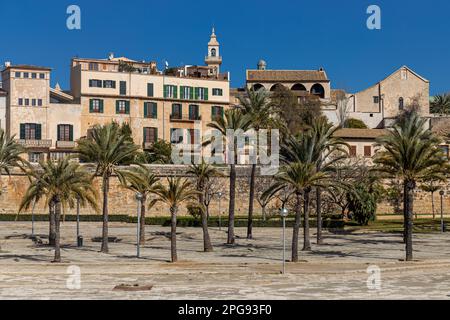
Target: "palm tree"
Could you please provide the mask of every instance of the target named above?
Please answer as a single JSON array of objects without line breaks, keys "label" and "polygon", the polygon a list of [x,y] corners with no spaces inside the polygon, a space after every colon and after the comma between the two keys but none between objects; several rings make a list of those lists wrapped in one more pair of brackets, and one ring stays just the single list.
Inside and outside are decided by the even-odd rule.
[{"label": "palm tree", "polygon": [[[227,244],[234,244],[235,240],[234,227],[235,203],[236,173],[236,155],[237,153],[235,141],[229,141],[228,140],[227,131],[233,131],[235,134],[233,140],[236,138],[236,133],[240,131],[240,130],[245,131],[249,128],[250,122],[250,118],[239,109],[230,109],[225,112],[225,117],[217,117],[213,122],[208,124],[208,127],[218,131],[226,142],[229,154],[234,154],[234,159],[226,159],[230,165],[230,175],[229,198],[228,236]],[[211,144],[211,139],[204,144]],[[229,150],[232,148],[234,149],[233,151]]]},{"label": "palm tree", "polygon": [[79,199],[81,205],[85,206],[88,204],[96,210],[98,209],[97,204],[97,193],[92,183],[92,175],[85,170],[76,162],[70,161],[70,157],[66,157],[55,162],[48,160],[45,162],[40,162],[40,168],[32,169],[27,172],[31,178],[31,182],[24,196],[20,205],[19,212],[29,208],[32,203],[44,197],[46,206],[48,206],[50,215],[54,216],[55,226],[55,251],[54,262],[61,262],[60,241],[60,223],[62,207],[65,204],[73,208],[75,204],[76,199]]},{"label": "palm tree", "polygon": [[[122,171],[122,175],[119,176],[121,184],[126,188],[134,192],[142,195],[141,205],[140,228],[140,237],[139,241],[141,245],[145,245],[145,228],[146,206],[149,195],[155,194],[156,189],[156,185],[159,180],[148,167],[138,166],[126,171]],[[148,204],[148,208],[150,209],[156,204],[156,199],[152,199]]]},{"label": "palm tree", "polygon": [[[255,131],[256,135],[257,146],[259,145],[258,140],[260,130],[268,128],[273,124],[275,124],[275,120],[272,116],[274,115],[273,105],[269,102],[268,93],[264,90],[256,90],[247,88],[245,97],[239,97],[240,104],[243,108],[243,112],[250,118],[250,127]],[[247,239],[252,239],[253,219],[253,215],[255,196],[255,185],[257,162],[257,156],[252,163],[252,166],[250,180],[249,201],[248,214]]]},{"label": "palm tree", "polygon": [[187,173],[195,176],[196,182],[196,189],[198,192],[198,200],[201,213],[202,227],[203,231],[204,249],[205,252],[212,252],[213,250],[208,230],[208,219],[206,209],[204,204],[205,192],[205,187],[212,177],[220,175],[219,171],[211,165],[206,163],[203,157],[200,164],[192,164],[187,172]]},{"label": "palm tree", "polygon": [[177,215],[180,204],[186,201],[193,200],[199,195],[193,188],[192,184],[186,179],[176,178],[172,178],[167,178],[168,183],[167,187],[160,184],[157,185],[155,192],[159,196],[159,200],[165,203],[170,207],[171,221],[171,261],[176,263],[177,259],[176,236]]},{"label": "palm tree", "polygon": [[120,177],[122,173],[117,166],[121,165],[134,164],[139,147],[131,142],[129,136],[123,133],[119,125],[114,122],[103,126],[97,125],[93,126],[91,138],[85,139],[79,139],[78,144],[77,151],[79,155],[80,161],[97,164],[96,175],[101,176],[102,180],[103,203],[102,210],[103,218],[102,239],[101,252],[105,253],[109,253],[108,242],[108,198],[110,177],[115,174]]},{"label": "palm tree", "polygon": [[427,192],[431,194],[431,198],[432,212],[433,219],[435,219],[435,207],[434,194],[441,189],[441,186],[439,185],[439,181],[431,180],[427,181],[424,181],[420,188],[425,192]]},{"label": "palm tree", "polygon": [[444,174],[449,168],[443,153],[438,147],[440,141],[431,131],[426,128],[426,119],[420,118],[417,112],[414,111],[405,113],[397,122],[388,134],[380,138],[378,142],[385,149],[376,155],[374,161],[377,166],[376,170],[384,174],[387,178],[394,179],[401,179],[403,183],[404,195],[403,201],[404,215],[404,237],[406,249],[406,261],[413,261],[413,243],[412,239],[413,225],[413,214],[412,210],[413,202],[413,192],[416,187],[417,182],[431,179],[435,179],[439,180],[444,179]]},{"label": "palm tree", "polygon": [[434,96],[432,102],[431,100],[430,112],[436,114],[440,114],[442,115],[450,113],[450,94],[441,94],[443,95],[438,95]]},{"label": "palm tree", "polygon": [[292,247],[292,262],[298,262],[298,244],[299,232],[301,221],[302,194],[304,199],[304,246],[303,250],[310,250],[309,235],[309,209],[310,193],[313,187],[324,186],[324,180],[328,177],[322,172],[317,172],[315,164],[308,162],[293,162],[284,166],[283,166],[275,177],[276,182],[271,185],[266,192],[267,195],[272,194],[283,189],[288,186],[292,189],[295,196],[295,222],[293,230]]}]

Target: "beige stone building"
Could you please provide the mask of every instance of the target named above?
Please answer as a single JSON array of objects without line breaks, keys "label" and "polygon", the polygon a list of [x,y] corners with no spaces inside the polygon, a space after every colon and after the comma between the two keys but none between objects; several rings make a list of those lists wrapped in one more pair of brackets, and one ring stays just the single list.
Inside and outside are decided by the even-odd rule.
[{"label": "beige stone building", "polygon": [[349,156],[352,158],[364,158],[370,161],[379,150],[381,148],[377,146],[376,139],[388,133],[388,129],[350,129],[346,128],[344,129],[337,130],[334,136],[343,139],[349,146]]},{"label": "beige stone building", "polygon": [[4,90],[3,90],[1,84],[0,86],[0,127],[2,130],[6,130],[6,102],[7,92]]}]

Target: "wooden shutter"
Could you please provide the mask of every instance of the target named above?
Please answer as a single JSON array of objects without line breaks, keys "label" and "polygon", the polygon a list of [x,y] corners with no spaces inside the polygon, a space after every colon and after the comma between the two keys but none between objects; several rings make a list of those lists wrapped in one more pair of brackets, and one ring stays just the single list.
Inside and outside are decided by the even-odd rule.
[{"label": "wooden shutter", "polygon": [[104,102],[103,100],[99,100],[99,112],[102,113],[103,113],[104,109]]},{"label": "wooden shutter", "polygon": [[185,95],[184,88],[185,88],[184,86],[180,86],[180,99],[185,99]]},{"label": "wooden shutter", "polygon": [[199,96],[199,92],[200,88],[196,87],[194,91],[195,91],[194,98],[196,100],[197,100]]},{"label": "wooden shutter", "polygon": [[153,89],[154,91],[153,87],[153,83],[148,83],[147,86],[147,96],[149,97],[153,97],[154,94]]},{"label": "wooden shutter", "polygon": [[74,141],[73,132],[73,125],[69,125],[69,141]]},{"label": "wooden shutter", "polygon": [[208,93],[209,89],[207,88],[202,89],[204,90],[204,100],[208,100]]},{"label": "wooden shutter", "polygon": [[20,138],[21,140],[25,140],[25,124],[20,124]]},{"label": "wooden shutter", "polygon": [[357,153],[357,147],[355,146],[350,146],[349,149],[349,153],[350,157],[356,157]]},{"label": "wooden shutter", "polygon": [[36,124],[36,134],[35,139],[37,140],[41,140],[42,138],[42,129],[41,131],[42,127],[41,124]]},{"label": "wooden shutter", "polygon": [[57,125],[57,141],[61,141],[61,125]]},{"label": "wooden shutter", "polygon": [[168,85],[164,85],[164,97],[167,98],[168,96]]},{"label": "wooden shutter", "polygon": [[157,119],[158,116],[157,103],[151,103],[152,110],[151,108],[152,115],[152,118]]},{"label": "wooden shutter", "polygon": [[119,100],[116,100],[116,114],[119,114],[120,113],[119,104]]},{"label": "wooden shutter", "polygon": [[178,97],[177,91],[178,87],[177,86],[173,86],[173,98],[177,99]]},{"label": "wooden shutter", "polygon": [[144,102],[144,118],[147,118],[148,116],[148,108],[149,104],[148,102]]},{"label": "wooden shutter", "polygon": [[93,111],[93,99],[90,99],[89,102],[89,112],[92,113]]},{"label": "wooden shutter", "polygon": [[125,112],[126,114],[130,114],[130,101],[125,101]]},{"label": "wooden shutter", "polygon": [[370,146],[364,146],[364,156],[367,157],[371,157],[372,155],[372,147]]},{"label": "wooden shutter", "polygon": [[193,100],[194,98],[194,87],[190,87],[189,94],[190,94],[189,99]]}]

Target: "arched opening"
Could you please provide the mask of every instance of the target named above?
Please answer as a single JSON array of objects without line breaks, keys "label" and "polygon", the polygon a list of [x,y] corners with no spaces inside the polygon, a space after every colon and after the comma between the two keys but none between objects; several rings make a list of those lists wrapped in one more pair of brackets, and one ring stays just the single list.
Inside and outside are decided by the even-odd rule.
[{"label": "arched opening", "polygon": [[252,87],[252,88],[254,91],[258,91],[262,89],[266,89],[265,88],[262,84],[254,84]]},{"label": "arched opening", "polygon": [[216,57],[216,50],[217,49],[213,48],[211,50],[211,55],[212,57]]},{"label": "arched opening", "polygon": [[404,101],[403,97],[400,97],[399,100],[399,110],[403,110],[404,108]]},{"label": "arched opening", "polygon": [[298,84],[294,84],[291,89],[293,91],[307,91],[306,87],[304,85],[297,83]]},{"label": "arched opening", "polygon": [[273,92],[275,91],[284,89],[284,86],[282,84],[278,83],[276,84],[275,84],[271,87],[270,91]]},{"label": "arched opening", "polygon": [[323,99],[324,97],[325,99],[325,92],[324,87],[320,84],[316,84],[312,86],[311,90],[311,94],[315,95]]}]

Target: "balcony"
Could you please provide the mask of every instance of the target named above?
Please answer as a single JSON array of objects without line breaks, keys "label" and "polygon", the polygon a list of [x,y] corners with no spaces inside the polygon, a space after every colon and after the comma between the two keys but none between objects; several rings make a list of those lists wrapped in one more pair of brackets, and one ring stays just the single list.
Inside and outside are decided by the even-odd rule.
[{"label": "balcony", "polygon": [[19,139],[21,140],[17,140],[17,142],[26,148],[50,148],[52,145],[52,140],[31,140]]},{"label": "balcony", "polygon": [[57,141],[56,144],[56,148],[61,149],[74,149],[76,146],[76,142],[74,141]]},{"label": "balcony", "polygon": [[171,114],[170,117],[170,121],[173,122],[188,122],[201,121],[201,117],[200,115],[196,115],[192,116],[187,115]]}]

